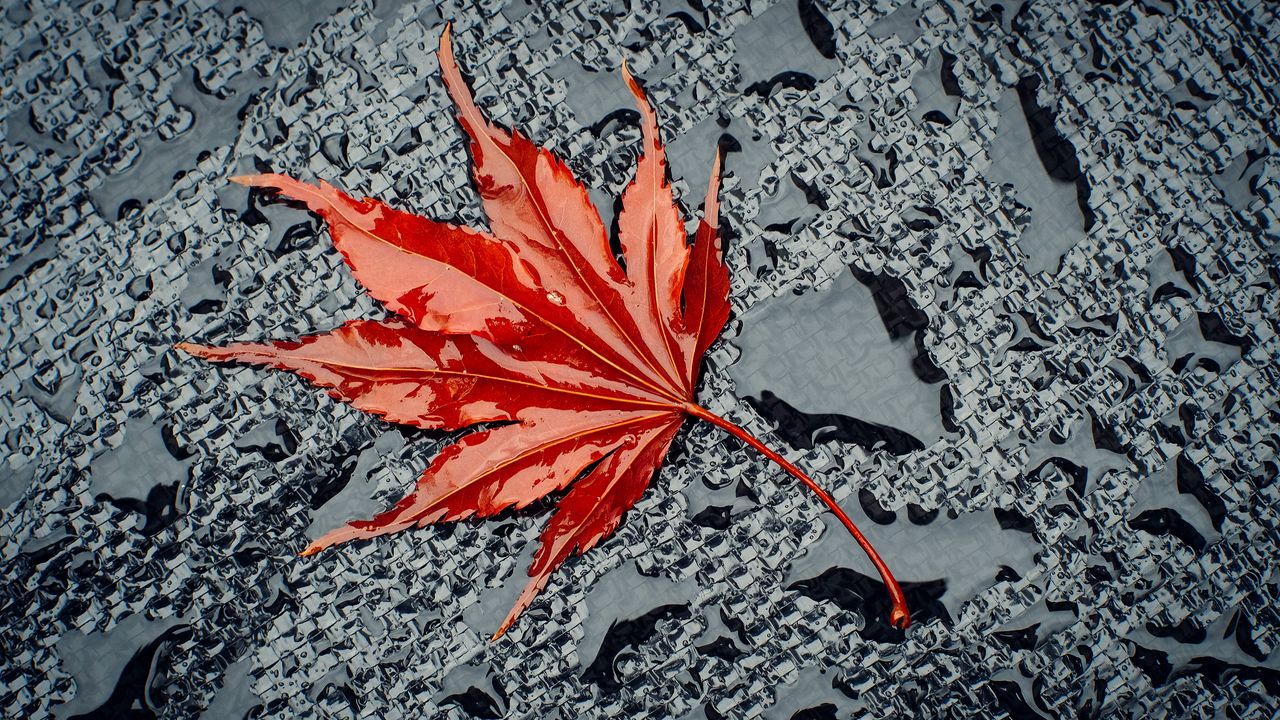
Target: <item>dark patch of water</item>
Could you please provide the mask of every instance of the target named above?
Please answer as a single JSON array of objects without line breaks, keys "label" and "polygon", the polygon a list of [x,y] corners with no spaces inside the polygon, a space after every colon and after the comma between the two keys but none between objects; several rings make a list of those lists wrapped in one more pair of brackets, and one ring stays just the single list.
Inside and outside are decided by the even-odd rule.
[{"label": "dark patch of water", "polygon": [[1013,650],[1034,650],[1038,641],[1038,634],[1039,624],[1035,623],[1021,629],[997,631],[991,634],[994,638]]},{"label": "dark patch of water", "polygon": [[1231,331],[1217,312],[1210,311],[1197,313],[1198,322],[1201,334],[1208,341],[1237,347],[1242,354],[1246,354],[1251,351],[1253,344],[1252,340],[1247,334],[1238,335]]},{"label": "dark patch of water", "polygon": [[739,648],[732,638],[720,636],[708,643],[696,646],[696,650],[701,654],[718,658],[733,663],[746,652]]},{"label": "dark patch of water", "polygon": [[124,511],[142,516],[143,524],[137,531],[146,536],[151,536],[172,525],[186,510],[184,486],[191,481],[191,452],[177,443],[170,428],[141,419],[130,421],[125,427],[124,442],[121,446],[94,459],[91,466],[93,492],[96,500],[108,502]]},{"label": "dark patch of water", "polygon": [[691,617],[689,604],[668,604],[656,607],[635,618],[615,620],[609,627],[594,658],[581,675],[582,680],[593,684],[607,692],[615,692],[621,687],[623,680],[618,674],[617,663],[620,654],[629,648],[637,648],[654,636],[660,622]]},{"label": "dark patch of water", "polygon": [[865,489],[860,489],[858,495],[859,503],[864,513],[875,523],[881,525],[889,525],[897,520],[897,515],[894,511],[884,508],[876,498],[874,494]]},{"label": "dark patch of water", "polygon": [[331,457],[318,468],[315,474],[315,490],[311,500],[312,520],[307,537],[313,539],[353,518],[366,517],[384,509],[371,498],[376,485],[369,474],[388,456],[405,446],[405,438],[397,433],[380,433],[372,443],[352,445],[344,442]]},{"label": "dark patch of water", "polygon": [[1269,652],[1258,646],[1254,633],[1253,615],[1243,609],[1237,609],[1232,616],[1224,633],[1224,637],[1229,636],[1234,637],[1237,647],[1246,654],[1260,662],[1265,662],[1269,656]]},{"label": "dark patch of water", "polygon": [[799,71],[787,70],[779,73],[765,80],[761,80],[747,86],[744,90],[744,94],[757,96],[766,98],[772,95],[775,91],[786,88],[807,92],[816,88],[817,80],[813,75]]},{"label": "dark patch of water", "polygon": [[469,717],[482,718],[499,718],[506,715],[509,704],[509,697],[490,664],[473,661],[453,667],[441,682],[438,705],[443,706],[455,705]]},{"label": "dark patch of water", "polygon": [[987,688],[992,694],[998,707],[1004,710],[1012,720],[1045,720],[1045,716],[1036,711],[1027,701],[1019,684],[1011,681],[997,680],[988,683]]},{"label": "dark patch of water", "polygon": [[803,28],[819,54],[828,59],[836,59],[835,29],[825,15],[821,6],[813,0],[799,0],[797,5],[800,21]]},{"label": "dark patch of water", "polygon": [[1145,511],[1128,521],[1129,527],[1156,535],[1168,535],[1179,540],[1197,552],[1203,551],[1207,544],[1205,538],[1175,510],[1168,507]]},{"label": "dark patch of water", "polygon": [[699,589],[694,582],[673,582],[641,574],[634,563],[626,563],[604,575],[594,582],[586,599],[587,619],[583,625],[584,639],[579,648],[580,658],[593,658],[583,669],[582,678],[610,692],[616,690],[626,679],[619,675],[618,660],[629,648],[637,648],[654,636],[662,621],[691,617],[691,604]]},{"label": "dark patch of water", "polygon": [[1198,644],[1204,642],[1207,636],[1206,629],[1190,616],[1185,618],[1176,625],[1168,626],[1157,625],[1153,622],[1146,622],[1145,629],[1154,636],[1161,638],[1168,638],[1184,644]]},{"label": "dark patch of water", "polygon": [[1177,488],[1180,493],[1192,495],[1208,514],[1215,530],[1221,531],[1223,523],[1228,513],[1227,507],[1222,499],[1207,483],[1199,467],[1184,455],[1180,454],[1177,459],[1176,464]]},{"label": "dark patch of water", "polygon": [[1001,528],[1005,530],[1013,530],[1030,534],[1034,534],[1036,529],[1033,521],[1015,509],[1010,509],[994,508],[993,511],[998,522]]},{"label": "dark patch of water", "polygon": [[504,716],[504,712],[497,699],[477,686],[471,686],[463,692],[448,695],[440,701],[440,706],[456,705],[469,717],[487,720],[496,720]]},{"label": "dark patch of water", "polygon": [[[905,641],[905,632],[887,623],[891,604],[884,584],[880,579],[843,567],[832,567],[818,576],[792,583],[785,588],[817,601],[830,601],[844,610],[857,613],[864,619],[865,625],[858,633],[865,639],[878,642],[899,643]],[[914,623],[923,624],[938,618],[945,626],[951,626],[953,621],[946,608],[940,601],[947,588],[945,579],[938,579],[922,582],[900,582]]]},{"label": "dark patch of water", "polygon": [[1077,151],[1069,139],[1059,130],[1055,110],[1052,106],[1040,104],[1037,94],[1042,82],[1038,76],[1029,75],[1020,78],[1016,86],[1019,100],[1031,134],[1031,138],[1042,165],[1050,177],[1061,182],[1073,183],[1076,188],[1078,206],[1084,221],[1083,231],[1087,233],[1096,222],[1096,216],[1089,203],[1091,187],[1087,177],[1082,170]]},{"label": "dark patch of water", "polygon": [[790,716],[790,720],[837,720],[837,706],[830,703],[824,703],[813,707],[803,709],[796,712]]},{"label": "dark patch of water", "polygon": [[726,530],[732,524],[731,506],[725,506],[711,505],[696,514],[690,520],[695,524],[704,527],[717,530]]},{"label": "dark patch of water", "polygon": [[72,700],[54,709],[54,715],[62,720],[77,718],[154,717],[163,707],[163,696],[154,692],[161,685],[168,669],[165,663],[169,644],[189,639],[192,630],[177,617],[151,621],[141,615],[132,615],[107,632],[85,634],[75,629],[57,640],[56,651],[64,668],[76,681],[76,695]]},{"label": "dark patch of water", "polygon": [[901,455],[923,449],[924,445],[918,438],[894,428],[864,421],[845,415],[834,413],[808,414],[798,410],[765,389],[758,398],[750,397],[745,398],[759,414],[778,423],[773,432],[797,449],[811,449],[818,444],[836,441],[852,443],[873,451],[886,451],[895,455]]},{"label": "dark patch of water", "polygon": [[1225,689],[1229,680],[1259,680],[1266,692],[1274,698],[1280,698],[1280,672],[1272,668],[1229,662],[1213,656],[1197,656],[1176,667],[1170,660],[1170,654],[1160,649],[1146,647],[1130,640],[1130,659],[1157,686],[1165,685],[1181,677],[1199,675],[1205,682]]}]

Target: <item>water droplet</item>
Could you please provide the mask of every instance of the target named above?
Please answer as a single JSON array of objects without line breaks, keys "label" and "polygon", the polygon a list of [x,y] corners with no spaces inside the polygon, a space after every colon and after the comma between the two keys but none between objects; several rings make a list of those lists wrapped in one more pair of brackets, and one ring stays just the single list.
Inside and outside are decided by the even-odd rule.
[{"label": "water droplet", "polygon": [[563,306],[567,303],[565,297],[560,293],[556,291],[551,291],[547,293],[547,299],[552,303],[559,306]]}]

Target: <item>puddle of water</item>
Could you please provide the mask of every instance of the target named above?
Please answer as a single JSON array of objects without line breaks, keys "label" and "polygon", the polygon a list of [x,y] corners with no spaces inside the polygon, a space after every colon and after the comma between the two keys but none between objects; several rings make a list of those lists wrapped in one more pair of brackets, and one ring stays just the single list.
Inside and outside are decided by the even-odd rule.
[{"label": "puddle of water", "polygon": [[909,45],[921,36],[922,32],[918,24],[921,10],[914,1],[907,0],[899,5],[895,10],[871,25],[867,30],[868,34],[875,38],[884,39],[896,35],[902,43]]},{"label": "puddle of water", "polygon": [[91,465],[93,498],[104,499],[120,509],[140,515],[140,533],[151,535],[172,524],[185,507],[180,501],[181,489],[188,481],[192,463],[187,452],[165,437],[165,428],[144,418],[129,421],[125,426],[123,444],[94,459]]},{"label": "puddle of water", "polygon": [[[588,69],[572,56],[566,56],[545,71],[551,77],[563,81],[565,88],[564,104],[568,106],[576,120],[583,126],[592,126],[619,110],[634,112],[634,116],[629,116],[628,122],[638,128],[639,115],[635,108],[635,101],[626,86],[619,69],[608,68]],[[636,74],[637,79],[644,85],[646,81],[645,74]]]},{"label": "puddle of water", "polygon": [[829,718],[855,717],[856,703],[833,686],[835,671],[829,674],[816,667],[804,668],[795,682],[776,688],[774,692],[776,703],[765,711],[764,717],[770,720],[818,720]]},{"label": "puddle of water", "polygon": [[[909,583],[920,585],[941,582],[942,593],[936,593],[932,585],[919,588],[921,594],[936,598],[952,619],[958,617],[961,605],[994,584],[1003,565],[1024,576],[1034,567],[1034,556],[1041,547],[1027,534],[1004,529],[993,510],[966,513],[953,518],[942,514],[926,524],[915,524],[902,517],[887,525],[874,523],[856,503],[845,501],[841,506],[858,526],[866,531],[906,591]],[[835,519],[824,513],[822,536],[793,562],[785,577],[786,585],[817,577],[833,568],[846,568],[872,579],[877,586],[867,599],[878,603],[884,594],[874,567]],[[868,625],[881,618],[867,617]]]},{"label": "puddle of water", "polygon": [[703,119],[677,138],[669,139],[668,154],[673,178],[683,178],[686,190],[682,199],[686,206],[696,211],[700,208],[709,182],[714,149],[718,146],[722,153],[722,173],[739,179],[743,186],[752,187],[757,184],[762,172],[777,158],[769,144],[747,123],[735,117],[722,115]]},{"label": "puddle of water", "polygon": [[33,105],[28,104],[13,111],[5,120],[5,141],[12,143],[22,143],[41,153],[51,152],[64,157],[73,157],[77,150],[74,145],[57,139],[43,127],[38,118]]},{"label": "puddle of water", "polygon": [[796,409],[809,414],[836,413],[904,431],[927,446],[943,437],[940,385],[924,383],[913,369],[917,356],[916,345],[910,334],[893,339],[879,313],[871,290],[847,272],[840,275],[828,289],[799,295],[785,295],[757,305],[742,318],[743,332],[735,342],[741,349],[740,359],[728,369],[740,396],[761,397],[766,390]]},{"label": "puddle of water", "polygon": [[285,460],[297,450],[298,442],[297,434],[280,418],[273,421],[264,421],[257,424],[239,436],[234,444],[235,448],[245,454],[257,454],[268,461],[277,463]]},{"label": "puddle of water", "polygon": [[[227,17],[237,10],[242,10],[250,17],[259,23],[265,41],[274,48],[295,48],[305,40],[316,25],[332,16],[336,11],[349,5],[346,0],[219,0],[215,8]],[[384,5],[385,0],[377,4]]]},{"label": "puddle of water", "polygon": [[1093,425],[1083,417],[1074,421],[1067,429],[1065,437],[1056,431],[1051,431],[1035,442],[1026,446],[1028,457],[1022,467],[1025,474],[1041,478],[1055,469],[1063,475],[1081,498],[1091,493],[1099,478],[1110,471],[1127,468],[1129,464],[1126,456],[1098,447],[1099,440],[1092,431]]},{"label": "puddle of water", "polygon": [[1177,297],[1192,300],[1193,293],[1184,277],[1179,277],[1179,272],[1170,253],[1166,252],[1157,252],[1145,268],[1148,279],[1147,299],[1153,304]]},{"label": "puddle of water", "polygon": [[[375,0],[372,13],[380,22],[369,32],[369,43],[376,48],[387,41],[389,32],[393,25],[400,25],[397,18],[403,8],[410,8],[416,10],[417,14],[413,16],[423,27],[435,28],[441,21],[440,9],[434,4],[430,4],[426,7],[417,6],[410,0]],[[505,15],[510,7],[503,9]],[[346,6],[343,2],[339,7]]]},{"label": "puddle of water", "polygon": [[991,164],[985,174],[994,182],[1011,185],[1017,201],[1030,209],[1030,219],[1017,243],[1019,248],[1027,257],[1026,266],[1029,273],[1055,271],[1064,253],[1084,239],[1085,219],[1077,203],[1077,186],[1072,182],[1056,179],[1048,172],[1038,153],[1024,108],[1017,91],[1010,88],[997,100],[996,107],[1000,117],[996,136],[989,150]]},{"label": "puddle of water", "polygon": [[616,690],[625,679],[617,666],[617,660],[624,651],[636,649],[655,636],[661,622],[690,618],[690,605],[700,590],[694,581],[674,582],[662,577],[649,577],[641,574],[632,561],[625,563],[593,581],[586,599],[587,618],[583,625],[584,638],[578,651],[583,668],[583,679],[607,691]]},{"label": "puddle of water", "polygon": [[1176,372],[1180,372],[1185,368],[1200,366],[1218,373],[1224,372],[1241,358],[1241,347],[1206,339],[1202,330],[1203,320],[1198,317],[1192,317],[1185,320],[1169,333],[1164,346],[1168,363]]},{"label": "puddle of water", "polygon": [[163,637],[182,623],[182,619],[174,617],[152,620],[136,614],[126,618],[108,631],[85,634],[77,630],[70,631],[57,640],[55,650],[64,668],[76,681],[76,695],[72,700],[54,708],[54,715],[61,720],[99,710],[102,717],[119,717],[114,713],[127,710],[132,703],[114,707],[121,700],[144,699],[147,695],[153,672],[152,661],[158,649],[157,641],[163,642]]},{"label": "puddle of water", "polygon": [[765,189],[759,197],[759,208],[754,221],[768,232],[781,233],[779,241],[785,243],[791,235],[806,225],[818,215],[818,209],[810,203],[803,189],[794,175],[789,175],[774,182],[771,189]]},{"label": "puddle of water", "polygon": [[0,294],[9,291],[20,281],[30,276],[58,255],[58,238],[33,230],[26,233],[19,231],[14,233],[13,244],[2,252],[7,253],[15,253],[0,270]]},{"label": "puddle of water", "polygon": [[374,443],[358,453],[355,461],[348,471],[338,473],[348,480],[339,487],[324,489],[323,496],[314,499],[321,504],[311,512],[312,520],[306,532],[308,540],[313,540],[354,518],[370,517],[386,508],[371,498],[378,485],[371,475],[372,471],[390,454],[398,452],[405,444],[405,437],[396,432],[385,432],[378,435]]},{"label": "puddle of water", "polygon": [[78,396],[83,380],[84,371],[77,365],[64,374],[54,365],[50,365],[47,370],[40,372],[23,383],[24,394],[51,418],[66,425],[70,425],[79,407]]},{"label": "puddle of water", "polygon": [[[801,17],[801,9],[797,0],[784,0],[737,29],[733,37],[736,63],[741,75],[741,87],[745,92],[767,96],[784,86],[804,90],[812,89],[816,83],[829,77],[839,69],[840,65],[837,61],[824,55],[811,38]],[[811,28],[815,20],[810,16]]]},{"label": "puddle of water", "polygon": [[[477,594],[476,600],[464,609],[462,615],[464,622],[483,638],[488,639],[500,626],[529,580],[527,571],[540,544],[538,535],[543,525],[541,521],[536,529],[532,529],[522,538],[519,553],[512,553],[496,557],[491,577],[505,578],[494,587],[479,583],[468,591]],[[511,632],[527,632],[528,628],[545,625],[544,616],[533,608],[527,608]],[[566,572],[563,564],[556,574]],[[544,589],[544,594],[553,591]]]},{"label": "puddle of water", "polygon": [[1128,511],[1130,526],[1157,534],[1169,534],[1185,542],[1197,552],[1220,539],[1220,530],[1228,513],[1226,504],[1205,480],[1201,471],[1185,454],[1180,454],[1159,471],[1143,479],[1132,493],[1134,502]]},{"label": "puddle of water", "polygon": [[957,118],[960,105],[960,93],[951,73],[955,58],[941,49],[935,49],[929,56],[926,65],[912,77],[911,88],[916,98],[916,105],[907,112],[917,126],[927,122],[934,122],[944,126],[949,125]]},{"label": "puddle of water", "polygon": [[273,80],[250,70],[238,72],[223,87],[213,90],[202,85],[195,68],[186,68],[170,92],[172,101],[186,118],[178,133],[166,139],[158,133],[140,141],[140,147],[130,166],[103,179],[100,185],[90,191],[90,197],[101,215],[110,222],[116,222],[133,209],[144,207],[172,189],[179,173],[193,167],[202,152],[230,144],[238,135],[241,123],[240,115]]},{"label": "puddle of water", "polygon": [[1255,188],[1263,169],[1263,164],[1268,155],[1264,152],[1250,149],[1239,155],[1220,173],[1210,177],[1213,183],[1221,190],[1228,205],[1237,212],[1242,213],[1255,201],[1262,198]]},{"label": "puddle of water", "polygon": [[252,709],[261,704],[261,698],[253,691],[251,673],[254,664],[250,658],[243,658],[226,668],[222,676],[222,683],[208,706],[201,715],[202,720],[222,720],[228,718],[244,718]]},{"label": "puddle of water", "polygon": [[4,510],[24,496],[35,478],[37,470],[36,463],[28,462],[15,468],[7,463],[0,464],[0,511]]},{"label": "puddle of water", "polygon": [[440,690],[436,696],[436,704],[442,708],[455,706],[461,710],[466,717],[482,719],[497,720],[505,715],[506,705],[506,696],[493,673],[492,667],[488,664],[472,662],[459,665],[450,670],[440,683]]}]

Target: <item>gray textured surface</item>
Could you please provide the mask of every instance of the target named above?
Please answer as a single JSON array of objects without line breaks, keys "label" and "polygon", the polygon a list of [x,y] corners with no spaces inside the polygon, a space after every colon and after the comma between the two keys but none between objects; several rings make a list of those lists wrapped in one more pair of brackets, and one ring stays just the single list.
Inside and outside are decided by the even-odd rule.
[{"label": "gray textured surface", "polygon": [[[6,717],[407,717],[1229,717],[1270,717],[1280,692],[1277,378],[1280,7],[1266,2],[1059,4],[676,2],[461,3],[367,2],[8,2],[0,15],[1,343],[4,460],[0,461],[0,707]],[[307,213],[257,202],[225,177],[258,168],[320,178],[433,217],[483,224],[433,52],[447,18],[483,107],[564,154],[604,207],[628,179],[638,133],[616,66],[625,57],[657,103],[681,195],[699,195],[716,141],[729,150],[723,197],[736,320],[711,354],[700,400],[770,440],[832,488],[911,589],[920,621],[901,638],[884,627],[882,594],[859,552],[793,482],[710,427],[689,427],[650,490],[611,541],[565,566],[514,630],[496,645],[485,640],[518,591],[542,519],[537,513],[411,532],[300,560],[307,538],[394,500],[439,446],[440,438],[401,432],[280,374],[205,365],[170,350],[173,342],[289,337],[376,313]],[[922,449],[888,449],[880,425],[915,438]]]}]

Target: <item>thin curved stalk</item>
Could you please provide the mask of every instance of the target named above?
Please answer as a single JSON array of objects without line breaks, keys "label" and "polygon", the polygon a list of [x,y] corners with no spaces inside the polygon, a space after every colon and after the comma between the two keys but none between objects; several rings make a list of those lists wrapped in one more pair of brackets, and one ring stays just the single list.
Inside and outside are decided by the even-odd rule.
[{"label": "thin curved stalk", "polygon": [[687,403],[684,408],[689,414],[712,423],[746,443],[805,484],[836,516],[863,550],[880,575],[887,589],[893,605],[890,616],[890,625],[905,629],[910,623],[910,615],[904,594],[897,580],[870,542],[843,510],[839,506],[831,495],[800,469],[740,427],[694,403]]}]

